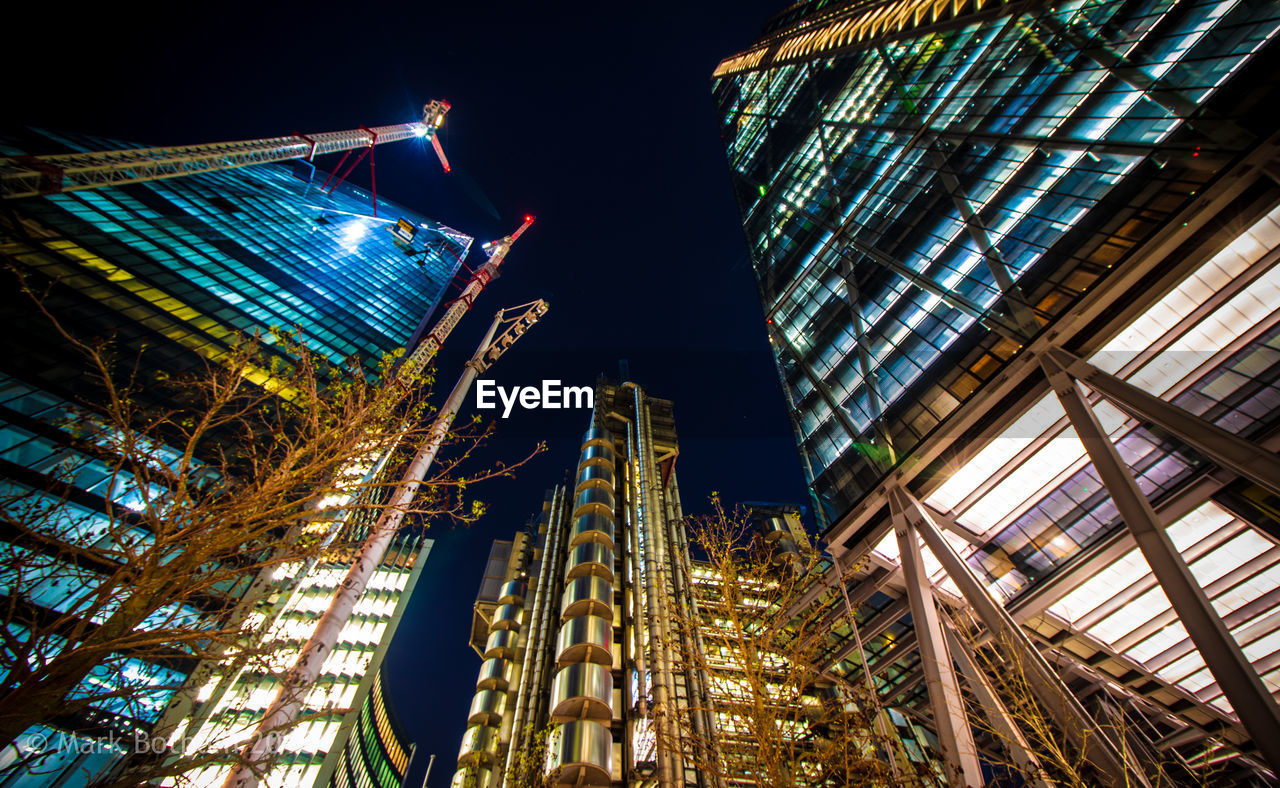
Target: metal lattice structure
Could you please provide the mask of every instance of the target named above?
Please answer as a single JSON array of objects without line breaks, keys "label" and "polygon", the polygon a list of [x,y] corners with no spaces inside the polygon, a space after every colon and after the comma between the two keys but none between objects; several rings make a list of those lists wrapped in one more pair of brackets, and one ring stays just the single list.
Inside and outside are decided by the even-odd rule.
[{"label": "metal lattice structure", "polygon": [[0,162],[0,198],[11,199],[128,184],[294,159],[312,159],[317,155],[354,150],[416,137],[432,139],[449,108],[447,102],[434,101],[424,107],[424,119],[417,122],[308,135],[299,134],[261,139],[168,147],[128,149],[40,156],[9,157]]},{"label": "metal lattice structure", "polygon": [[473,304],[474,300],[489,282],[496,278],[500,266],[511,246],[533,223],[534,216],[526,216],[523,224],[511,235],[483,245],[482,249],[488,256],[486,263],[477,269],[458,297],[447,305],[444,313],[432,329],[406,360],[400,371],[403,380],[409,380],[422,371],[442,346],[446,338]]}]

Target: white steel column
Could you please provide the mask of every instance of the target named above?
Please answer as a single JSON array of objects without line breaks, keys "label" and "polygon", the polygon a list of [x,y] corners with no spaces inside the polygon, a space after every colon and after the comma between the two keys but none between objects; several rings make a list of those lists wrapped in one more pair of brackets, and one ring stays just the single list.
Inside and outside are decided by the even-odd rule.
[{"label": "white steel column", "polygon": [[242,758],[229,772],[223,784],[224,788],[252,788],[259,784],[259,774],[269,768],[283,737],[301,708],[371,577],[382,560],[393,537],[400,529],[404,519],[474,381],[524,330],[523,321],[535,322],[546,310],[545,302],[537,302],[517,320],[518,332],[512,327],[495,341],[494,337],[505,318],[504,311],[499,311],[472,358],[468,362],[379,516],[357,553],[352,564],[258,725],[250,743],[241,754]]},{"label": "white steel column", "polygon": [[1042,363],[1084,383],[1136,419],[1151,422],[1180,439],[1199,453],[1221,466],[1280,495],[1280,457],[1259,446],[1197,416],[1170,402],[1140,389],[1060,348],[1051,348],[1041,356]]},{"label": "white steel column", "polygon": [[1031,643],[1029,639],[1004,608],[996,600],[945,538],[918,501],[903,489],[894,490],[910,520],[982,623],[1003,647],[1017,650],[1014,656],[1022,670],[1027,684],[1057,725],[1098,771],[1104,784],[1113,788],[1148,788],[1149,784],[1140,768],[1129,763]]},{"label": "white steel column", "polygon": [[929,578],[924,569],[918,538],[898,494],[892,494],[890,504],[922,666],[926,678],[935,726],[947,771],[948,780],[951,785],[979,788],[984,785],[976,747],[952,663],[945,641]]},{"label": "white steel column", "polygon": [[1028,742],[982,671],[977,661],[969,652],[969,648],[948,621],[944,629],[948,646],[971,690],[981,705],[993,732],[1008,751],[1013,762],[1029,785],[1035,788],[1050,788],[1052,784]]}]

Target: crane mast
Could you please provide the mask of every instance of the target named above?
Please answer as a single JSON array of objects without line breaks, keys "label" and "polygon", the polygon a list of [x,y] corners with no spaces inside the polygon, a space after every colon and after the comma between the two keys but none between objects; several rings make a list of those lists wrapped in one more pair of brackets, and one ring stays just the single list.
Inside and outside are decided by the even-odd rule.
[{"label": "crane mast", "polygon": [[449,334],[472,305],[476,297],[488,283],[497,278],[499,267],[512,245],[533,223],[534,217],[526,214],[524,222],[514,233],[499,240],[486,243],[481,248],[489,258],[473,275],[458,297],[447,304],[444,313],[426,336],[413,351],[402,366],[399,373],[402,381],[409,381],[423,371],[429,361],[439,350]]},{"label": "crane mast", "polygon": [[435,136],[451,106],[446,101],[436,100],[424,105],[422,121],[393,125],[308,135],[298,134],[263,139],[169,147],[145,148],[38,156],[21,156],[0,158],[0,198],[11,199],[142,182],[292,159],[312,159],[317,155],[357,149],[412,138],[426,138],[431,142],[447,171],[449,166]]},{"label": "crane mast", "polygon": [[[303,707],[305,697],[320,676],[324,663],[333,650],[357,603],[384,557],[393,537],[399,530],[439,450],[474,381],[494,364],[509,348],[548,311],[546,301],[539,300],[499,312],[440,410],[366,538],[356,553],[352,563],[277,691],[239,760],[228,772],[221,788],[256,788],[260,783],[260,774],[276,754],[289,724]],[[495,248],[508,247],[513,236],[496,243]],[[506,314],[522,308],[523,312],[512,318]]]}]

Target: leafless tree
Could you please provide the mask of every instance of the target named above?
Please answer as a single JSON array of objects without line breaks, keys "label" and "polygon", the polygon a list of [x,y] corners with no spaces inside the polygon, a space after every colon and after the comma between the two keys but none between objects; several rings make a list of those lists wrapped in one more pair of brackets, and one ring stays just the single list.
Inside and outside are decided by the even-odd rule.
[{"label": "leafless tree", "polygon": [[[800,559],[800,564],[781,561],[770,545],[758,537],[742,511],[726,512],[717,497],[712,497],[713,515],[690,519],[687,525],[693,550],[701,554],[689,567],[693,603],[687,613],[676,614],[681,646],[676,667],[688,675],[700,675],[708,691],[706,704],[695,699],[677,713],[679,741],[671,743],[699,770],[723,786],[744,779],[769,788],[809,788],[815,786],[909,786],[922,784],[897,750],[901,744],[876,721],[881,711],[866,691],[818,668],[828,647],[817,623],[830,605],[810,604],[792,617],[784,616],[818,578],[816,553]],[[710,726],[694,719],[706,709]]]},{"label": "leafless tree", "polygon": [[[350,552],[359,527],[377,508],[432,417],[429,374],[409,381],[391,374],[395,357],[383,359],[379,374],[368,374],[356,358],[335,366],[307,348],[296,332],[232,338],[221,348],[203,350],[204,366],[183,374],[158,373],[145,354],[122,360],[111,341],[87,341],[66,330],[37,297],[34,302],[66,343],[82,355],[94,396],[42,426],[30,448],[40,465],[0,487],[0,616],[0,745],[13,743],[33,725],[98,723],[106,729],[114,716],[151,720],[193,664],[229,659],[260,668],[281,644],[265,636],[266,618],[253,614],[254,598],[271,590],[269,579]],[[483,514],[483,505],[467,495],[473,483],[510,474],[525,461],[473,470],[464,465],[490,432],[475,420],[447,435],[450,453],[438,462],[413,503],[412,522],[440,519],[469,522]],[[177,773],[202,759],[181,763],[154,759],[155,776]],[[38,768],[39,752],[31,752],[13,768]],[[139,783],[150,777],[134,772],[130,778]]]},{"label": "leafless tree", "polygon": [[[1010,757],[989,756],[989,761],[1008,776],[1010,784],[1024,785],[1036,770],[1046,783],[1074,788],[1090,788],[1097,783],[1095,768],[1087,761],[1081,747],[1071,742],[1062,728],[1042,704],[1028,676],[1029,669],[1021,656],[1024,650],[1007,635],[982,637],[983,630],[960,611],[956,611],[957,633],[988,686],[995,692],[1007,718],[1006,724],[997,724],[977,707],[969,714],[976,732],[984,733]],[[1082,742],[1094,736],[1103,736],[1140,770],[1153,788],[1225,786],[1213,765],[1187,763],[1165,757],[1141,742],[1133,716],[1142,712],[1135,710],[1123,711],[1108,690],[1099,686],[1092,698],[1093,716],[1083,722]],[[1015,749],[1024,754],[1013,758]]]}]

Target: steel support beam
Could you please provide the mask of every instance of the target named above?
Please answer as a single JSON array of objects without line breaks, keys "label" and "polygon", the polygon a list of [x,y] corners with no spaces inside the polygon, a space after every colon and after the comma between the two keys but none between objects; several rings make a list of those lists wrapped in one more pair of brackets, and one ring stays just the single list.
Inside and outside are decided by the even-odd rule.
[{"label": "steel support beam", "polygon": [[[1176,215],[1129,256],[1126,262],[1092,287],[1068,313],[1054,320],[1051,330],[1043,331],[1024,349],[1035,353],[1088,331],[1097,335],[1096,322],[1109,325],[1098,335],[1111,337],[1131,316],[1136,317],[1155,300],[1153,296],[1134,297],[1134,293],[1146,293],[1145,279],[1171,260],[1178,261],[1162,275],[1169,285],[1195,270],[1195,261],[1211,257],[1219,249],[1196,235],[1217,217],[1236,217],[1235,201],[1243,197],[1269,163],[1280,158],[1280,131],[1250,149],[1241,159],[1222,171],[1213,188],[1198,191]],[[992,415],[991,408],[1013,393],[1029,374],[1040,375],[1033,356],[1025,352],[1016,355],[994,379],[987,382],[931,433],[930,439],[912,451],[912,462],[900,464],[895,470],[895,480],[905,485],[925,473],[970,430]],[[823,533],[831,552],[853,562],[866,554],[887,534],[887,523],[873,522],[880,510],[880,496],[868,494],[828,525]],[[985,425],[988,431],[996,432],[1019,415],[1020,409]],[[1269,207],[1250,201],[1248,209],[1254,220]],[[941,482],[936,477],[920,482],[930,486]]]},{"label": "steel support beam", "polygon": [[1029,744],[971,653],[967,644],[957,634],[950,621],[945,628],[948,646],[970,689],[982,707],[992,732],[1006,750],[1028,785],[1038,788],[1051,788],[1052,784]]},{"label": "steel support beam", "polygon": [[1041,363],[1052,386],[1119,513],[1196,647],[1261,754],[1273,769],[1280,769],[1280,709],[1190,571],[1087,402],[1077,382],[1049,356],[1041,355]]},{"label": "steel support beam", "polygon": [[924,671],[935,728],[945,764],[949,785],[979,788],[985,784],[967,714],[945,639],[931,583],[925,570],[917,533],[897,498],[891,500],[891,508],[922,667]]},{"label": "steel support beam", "polygon": [[873,367],[870,353],[864,341],[867,332],[860,311],[860,294],[853,275],[853,266],[846,256],[841,255],[842,278],[846,292],[846,298],[849,308],[860,371],[865,382],[865,387],[873,412],[873,426],[878,438],[888,452],[888,463],[878,463],[884,471],[896,464],[896,453],[893,448],[892,438],[884,422],[884,412],[885,408],[878,391],[879,378]]},{"label": "steel support beam", "polygon": [[[822,666],[822,670],[828,670],[855,652],[860,650],[865,643],[881,634],[890,626],[909,612],[909,602],[905,599],[897,599],[879,613],[872,620],[867,627],[861,629],[859,637],[851,639],[832,655]],[[866,654],[861,652],[858,660],[865,665]],[[851,601],[850,608],[855,607]]]},{"label": "steel support beam", "polygon": [[1022,291],[1005,263],[1002,254],[991,238],[984,223],[973,207],[958,177],[950,165],[947,154],[936,141],[928,147],[928,151],[941,183],[959,212],[971,238],[982,253],[986,265],[1002,294],[1002,298],[1019,329],[1027,336],[1033,336],[1040,326],[1032,306],[1028,304]]},{"label": "steel support beam", "polygon": [[904,279],[909,283],[924,291],[937,296],[946,304],[968,315],[981,324],[1000,335],[1021,344],[1027,343],[1030,337],[1016,325],[994,311],[987,310],[963,296],[946,288],[887,254],[851,236],[845,239],[851,247]]},{"label": "steel support beam", "polygon": [[1058,347],[1051,347],[1040,356],[1044,368],[1060,371],[1085,384],[1138,420],[1150,422],[1173,435],[1210,460],[1238,475],[1266,488],[1276,495],[1280,495],[1280,457],[1253,443],[1196,416],[1176,405],[1142,390],[1119,378]]},{"label": "steel support beam", "polygon": [[823,379],[817,375],[805,361],[802,355],[788,342],[782,332],[775,325],[770,325],[770,337],[793,358],[795,363],[819,393],[843,428],[852,440],[856,441],[860,433],[849,419],[848,414],[838,402]]},{"label": "steel support beam", "polygon": [[926,504],[922,504],[935,522],[948,531],[960,537],[973,546],[980,547],[987,545],[990,540],[984,536],[973,531],[946,514]]},{"label": "steel support beam", "polygon": [[1128,762],[1104,731],[1100,730],[1092,718],[1004,608],[993,598],[988,590],[945,538],[918,501],[899,487],[890,492],[934,555],[942,565],[978,618],[1003,649],[1013,649],[1013,658],[1022,670],[1026,684],[1057,725],[1099,773],[1103,783],[1112,788],[1151,788],[1140,768]]},{"label": "steel support beam", "polygon": [[1105,41],[1065,23],[1049,12],[1035,17],[1036,22],[1077,49],[1082,54],[1128,85],[1142,91],[1147,98],[1183,120],[1190,126],[1213,141],[1228,147],[1241,146],[1248,143],[1253,136],[1229,119],[1206,117],[1200,105],[1164,79],[1153,77]]}]

